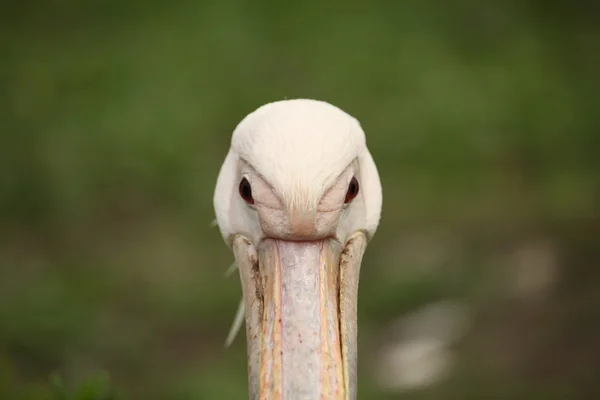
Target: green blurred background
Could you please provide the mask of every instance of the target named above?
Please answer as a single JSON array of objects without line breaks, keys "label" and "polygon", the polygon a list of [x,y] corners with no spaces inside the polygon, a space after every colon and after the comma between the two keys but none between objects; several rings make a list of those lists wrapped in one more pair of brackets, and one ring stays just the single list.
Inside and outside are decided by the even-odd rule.
[{"label": "green blurred background", "polygon": [[[3,2],[0,11],[0,398],[9,400],[70,398],[89,399],[125,399],[227,399],[247,397],[244,333],[228,348],[223,345],[241,295],[237,274],[226,280],[223,275],[233,259],[215,227],[211,229],[213,189],[235,125],[258,105],[286,98],[315,98],[332,102],[361,120],[385,188],[382,222],[364,260],[359,301],[359,399],[593,399],[600,395],[600,224],[599,212],[600,144],[597,97],[600,90],[600,6],[590,1],[499,0],[330,2],[220,1],[15,0]],[[404,339],[441,335],[456,337],[417,360],[392,356],[420,346]],[[460,317],[444,308],[416,329],[404,317],[432,304],[453,304]],[[438,378],[424,364],[438,360],[448,367]],[[422,369],[421,378],[406,378]]]}]

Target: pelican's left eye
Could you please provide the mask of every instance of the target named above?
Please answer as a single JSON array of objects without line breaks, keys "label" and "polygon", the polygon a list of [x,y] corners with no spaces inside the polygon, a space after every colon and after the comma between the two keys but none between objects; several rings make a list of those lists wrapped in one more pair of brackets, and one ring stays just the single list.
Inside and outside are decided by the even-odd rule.
[{"label": "pelican's left eye", "polygon": [[354,176],[350,182],[346,195],[345,200],[346,205],[347,204],[349,203],[358,195],[359,191],[359,184],[356,178]]},{"label": "pelican's left eye", "polygon": [[254,204],[254,200],[252,194],[252,189],[250,184],[248,180],[244,177],[241,181],[239,187],[239,191],[240,195],[245,202],[249,204]]}]

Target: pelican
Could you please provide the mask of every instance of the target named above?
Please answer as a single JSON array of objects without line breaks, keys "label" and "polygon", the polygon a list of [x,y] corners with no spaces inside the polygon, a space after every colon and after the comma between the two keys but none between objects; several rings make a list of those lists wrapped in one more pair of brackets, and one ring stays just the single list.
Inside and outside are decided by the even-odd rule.
[{"label": "pelican", "polygon": [[234,130],[229,151],[219,172],[214,197],[216,220],[224,241],[233,252],[241,279],[246,329],[248,365],[249,399],[355,399],[357,388],[357,306],[359,273],[363,254],[379,223],[382,203],[382,192],[378,171],[366,144],[365,134],[357,120],[337,107],[322,101],[302,99],[274,102],[261,106],[242,120]]}]

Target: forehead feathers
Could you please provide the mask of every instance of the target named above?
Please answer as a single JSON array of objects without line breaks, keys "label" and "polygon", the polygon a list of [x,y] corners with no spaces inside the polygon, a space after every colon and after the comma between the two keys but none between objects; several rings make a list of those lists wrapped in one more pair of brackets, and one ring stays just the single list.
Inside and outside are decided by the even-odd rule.
[{"label": "forehead feathers", "polygon": [[299,99],[275,102],[262,106],[242,120],[233,133],[232,142],[232,150],[260,174],[286,202],[306,201],[315,204],[324,192],[356,157],[360,155],[365,146],[365,135],[357,120],[337,107],[325,102]]}]

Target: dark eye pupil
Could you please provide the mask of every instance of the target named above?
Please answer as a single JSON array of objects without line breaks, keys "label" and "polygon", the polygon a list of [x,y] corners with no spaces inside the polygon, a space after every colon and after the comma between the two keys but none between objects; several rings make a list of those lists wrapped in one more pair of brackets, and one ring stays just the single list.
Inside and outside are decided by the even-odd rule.
[{"label": "dark eye pupil", "polygon": [[254,201],[252,195],[252,191],[251,186],[247,179],[243,178],[239,186],[239,193],[243,200],[250,204],[254,204]]},{"label": "dark eye pupil", "polygon": [[352,201],[358,194],[359,190],[359,186],[358,182],[355,177],[353,177],[349,185],[345,200],[345,203],[348,203]]}]

